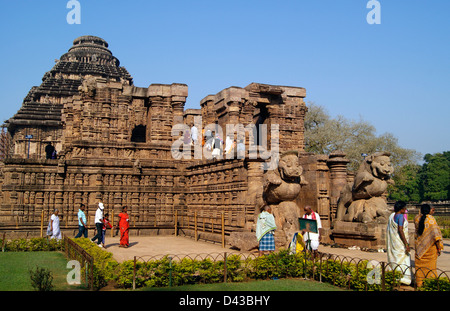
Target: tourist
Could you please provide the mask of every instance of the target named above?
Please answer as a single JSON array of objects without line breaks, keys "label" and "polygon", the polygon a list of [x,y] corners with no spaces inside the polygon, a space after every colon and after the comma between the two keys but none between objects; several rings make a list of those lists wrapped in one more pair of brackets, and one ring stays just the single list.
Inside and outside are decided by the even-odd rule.
[{"label": "tourist", "polygon": [[88,234],[87,229],[87,224],[86,226],[87,221],[86,220],[86,216],[84,212],[85,208],[85,204],[81,204],[79,209],[77,217],[78,217],[78,221],[79,231],[75,238],[80,238],[83,234],[86,239]]},{"label": "tourist", "polygon": [[259,255],[261,256],[268,253],[275,251],[275,245],[274,232],[277,228],[274,217],[271,213],[271,207],[268,205],[264,205],[261,210],[261,212],[258,217],[256,227],[256,236],[259,243]]},{"label": "tourist", "polygon": [[239,140],[239,141],[236,146],[237,152],[237,158],[239,159],[243,159],[245,156],[245,145],[243,140]]},{"label": "tourist", "polygon": [[402,201],[397,201],[394,206],[394,212],[389,217],[387,228],[386,240],[387,244],[387,257],[388,263],[391,269],[401,271],[403,275],[400,282],[406,285],[411,285],[410,256],[410,247],[408,242],[409,238],[408,233],[408,222],[404,215],[406,211],[406,203]]},{"label": "tourist", "polygon": [[437,259],[443,249],[443,240],[441,231],[435,219],[432,215],[434,212],[434,208],[432,208],[427,204],[422,204],[420,214],[416,216],[414,221],[416,230],[415,235],[415,260],[416,282],[419,287],[422,286],[423,279],[427,277],[437,277],[436,271]]},{"label": "tourist", "polygon": [[109,218],[109,214],[107,213],[106,212],[103,218],[102,238],[102,246],[105,247],[105,240],[106,232],[107,228],[108,228],[112,229],[113,227],[109,221],[108,216]]},{"label": "tourist", "polygon": [[99,202],[98,207],[95,214],[95,218],[96,234],[91,240],[93,243],[96,239],[97,241],[97,245],[100,247],[102,247],[101,243],[102,241],[103,218],[103,214],[104,206],[102,202]]},{"label": "tourist", "polygon": [[196,126],[194,124],[191,128],[191,134],[192,144],[196,144],[196,143],[198,139],[198,130]]},{"label": "tourist", "polygon": [[59,214],[59,210],[57,209],[55,209],[53,214],[52,214],[50,219],[48,228],[47,233],[47,235],[52,236],[49,238],[59,240],[63,237],[62,236],[60,228],[60,220],[58,214]]},{"label": "tourist", "polygon": [[321,239],[320,230],[322,228],[321,221],[320,217],[318,213],[314,212],[310,206],[305,206],[304,209],[305,214],[301,218],[315,220],[317,224],[317,233],[311,232],[306,232],[306,230],[303,230],[302,233],[305,240],[305,244],[307,245],[307,250],[312,251],[313,253],[314,259],[317,255],[318,249],[320,242]]},{"label": "tourist", "polygon": [[290,254],[298,254],[302,252],[305,248],[305,244],[303,236],[301,233],[302,232],[296,232],[293,236],[293,238],[289,246]]},{"label": "tourist", "polygon": [[183,138],[183,142],[185,145],[189,145],[191,143],[191,139],[190,130],[188,129],[184,131]]},{"label": "tourist", "polygon": [[228,136],[226,137],[225,148],[225,152],[226,154],[230,154],[234,149],[234,142],[232,138]]},{"label": "tourist", "polygon": [[215,138],[213,139],[212,146],[213,152],[212,150],[212,155],[213,159],[215,159],[221,156],[221,150],[223,142],[222,141],[219,135],[220,134],[216,134]]},{"label": "tourist", "polygon": [[122,209],[122,212],[118,214],[119,219],[118,223],[121,236],[120,237],[120,243],[119,247],[123,247],[127,248],[129,245],[129,217],[127,213],[127,208],[125,205]]}]

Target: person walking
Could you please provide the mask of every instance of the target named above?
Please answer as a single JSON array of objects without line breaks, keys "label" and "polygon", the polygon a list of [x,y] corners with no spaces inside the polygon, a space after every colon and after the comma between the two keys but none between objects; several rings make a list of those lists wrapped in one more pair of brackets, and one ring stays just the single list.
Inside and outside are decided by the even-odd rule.
[{"label": "person walking", "polygon": [[86,216],[84,210],[85,212],[85,205],[83,204],[81,204],[77,215],[78,219],[79,232],[78,233],[75,237],[76,238],[80,238],[83,234],[86,239],[88,235]]},{"label": "person walking", "polygon": [[197,127],[193,124],[190,130],[191,134],[192,143],[194,146],[197,142],[198,138],[198,131]]},{"label": "person walking", "polygon": [[109,218],[109,214],[107,213],[106,212],[103,218],[102,238],[102,245],[105,249],[105,241],[106,231],[108,228],[113,229],[113,227],[109,221],[108,216]]},{"label": "person walking", "polygon": [[60,228],[60,220],[58,214],[59,214],[59,210],[57,209],[55,209],[53,214],[51,216],[48,227],[47,231],[47,235],[52,236],[49,238],[58,240],[62,239],[62,236]]},{"label": "person walking", "polygon": [[122,212],[118,214],[119,219],[118,223],[121,236],[120,237],[120,243],[119,247],[123,247],[127,248],[129,245],[129,217],[127,213],[127,208],[125,205],[122,209]]},{"label": "person walking", "polygon": [[223,142],[218,133],[216,135],[212,143],[212,150],[213,148],[212,154],[212,158],[214,159],[221,158],[222,150],[222,146]]},{"label": "person walking", "polygon": [[400,282],[406,285],[411,285],[410,256],[410,251],[408,231],[408,222],[404,215],[406,212],[406,203],[402,201],[397,201],[394,206],[394,212],[389,217],[386,236],[387,256],[388,263],[392,270],[396,270],[401,271],[403,275]]},{"label": "person walking", "polygon": [[434,208],[432,208],[427,204],[422,204],[420,214],[416,216],[414,221],[416,230],[415,235],[415,260],[416,282],[418,287],[422,286],[423,279],[427,277],[437,277],[436,269],[437,267],[437,259],[440,255],[444,247],[442,233],[435,219],[432,215],[434,214]]},{"label": "person walking", "polygon": [[261,212],[258,217],[256,227],[256,236],[259,243],[259,255],[261,256],[268,253],[275,251],[275,245],[274,232],[277,228],[274,217],[271,213],[271,207],[268,205],[264,205],[261,210]]},{"label": "person walking", "polygon": [[96,211],[95,218],[96,234],[91,240],[92,242],[96,242],[94,241],[97,240],[97,245],[100,247],[102,247],[101,243],[102,241],[103,218],[103,214],[104,206],[102,202],[99,202],[98,207]]}]

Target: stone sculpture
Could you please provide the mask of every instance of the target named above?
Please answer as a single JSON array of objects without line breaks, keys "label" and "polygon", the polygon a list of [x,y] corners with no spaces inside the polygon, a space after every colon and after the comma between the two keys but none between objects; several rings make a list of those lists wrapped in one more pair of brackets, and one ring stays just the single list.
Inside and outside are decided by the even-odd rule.
[{"label": "stone sculpture", "polygon": [[79,92],[91,98],[93,98],[94,97],[97,83],[96,82],[96,78],[90,75],[87,75],[83,80],[81,85],[78,88]]},{"label": "stone sculpture", "polygon": [[389,152],[377,152],[366,157],[360,166],[355,176],[353,184],[346,185],[342,191],[338,203],[336,221],[357,222],[368,223],[373,222],[382,223],[386,223],[390,212],[387,207],[386,201],[383,196],[389,183],[394,183],[390,178],[394,170],[393,166],[391,165]]},{"label": "stone sculpture", "polygon": [[263,198],[266,204],[271,205],[277,226],[276,236],[276,241],[281,246],[287,246],[295,232],[299,230],[298,218],[300,217],[300,211],[298,206],[294,201],[298,196],[300,192],[301,186],[307,184],[302,177],[303,170],[299,163],[297,151],[287,151],[280,156],[277,170],[269,171],[265,177],[263,187]]}]

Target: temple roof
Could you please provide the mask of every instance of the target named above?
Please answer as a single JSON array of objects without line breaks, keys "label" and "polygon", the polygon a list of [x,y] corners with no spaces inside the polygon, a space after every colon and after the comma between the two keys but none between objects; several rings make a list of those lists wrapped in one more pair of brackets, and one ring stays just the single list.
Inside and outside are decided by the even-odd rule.
[{"label": "temple roof", "polygon": [[68,97],[78,94],[78,88],[82,83],[83,78],[88,75],[104,78],[108,80],[121,81],[132,86],[132,77],[125,68],[120,66],[120,62],[111,52],[108,48],[108,44],[104,39],[94,36],[82,36],[73,40],[73,45],[66,53],[61,56],[52,69],[44,74],[41,85],[32,87],[27,95],[24,99],[22,106],[16,114],[5,122],[12,131],[11,125],[61,126],[61,108],[62,110],[61,98]]},{"label": "temple roof", "polygon": [[78,38],[73,41],[73,45],[68,52],[61,56],[61,61],[66,61],[86,63],[101,63],[109,65],[118,67],[120,63],[116,57],[114,57],[108,48],[108,43],[101,38],[94,36],[83,36]]}]

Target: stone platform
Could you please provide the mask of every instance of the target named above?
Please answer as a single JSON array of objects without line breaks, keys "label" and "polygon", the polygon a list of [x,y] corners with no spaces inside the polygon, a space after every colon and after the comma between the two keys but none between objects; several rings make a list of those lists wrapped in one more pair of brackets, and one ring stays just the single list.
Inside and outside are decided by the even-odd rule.
[{"label": "stone platform", "polygon": [[336,221],[334,223],[334,227],[332,231],[332,235],[335,243],[350,246],[358,246],[362,248],[375,249],[386,248],[386,224],[366,223]]}]

